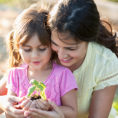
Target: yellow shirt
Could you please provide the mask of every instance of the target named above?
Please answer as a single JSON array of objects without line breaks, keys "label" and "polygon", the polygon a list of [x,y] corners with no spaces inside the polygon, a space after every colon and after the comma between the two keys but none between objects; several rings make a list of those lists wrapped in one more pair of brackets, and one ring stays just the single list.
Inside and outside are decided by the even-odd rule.
[{"label": "yellow shirt", "polygon": [[[104,89],[105,87],[118,84],[118,59],[114,53],[110,50],[106,48],[105,47],[93,42],[91,42],[88,44],[88,48],[86,56],[84,61],[82,65],[76,70],[73,73],[77,81],[78,85],[78,102],[79,118],[88,118],[88,111],[90,103],[90,100],[92,96],[92,92],[97,90]],[[113,117],[108,117],[111,118]]]}]

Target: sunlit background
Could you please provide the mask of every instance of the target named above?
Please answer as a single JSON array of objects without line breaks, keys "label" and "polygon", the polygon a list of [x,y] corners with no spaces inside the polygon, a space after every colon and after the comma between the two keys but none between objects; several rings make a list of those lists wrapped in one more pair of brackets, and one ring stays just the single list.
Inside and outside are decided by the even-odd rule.
[{"label": "sunlit background", "polygon": [[[29,6],[37,3],[41,5],[43,1],[43,3],[48,4],[50,4],[56,2],[56,0],[4,0],[0,0],[0,79],[2,78],[7,69],[7,59],[8,57],[5,44],[5,40],[9,31],[12,29],[12,25],[14,20],[21,11]],[[110,22],[113,27],[114,31],[114,32],[118,32],[118,0],[95,0],[96,3],[101,16],[101,19],[104,19]],[[117,91],[115,98],[114,102],[118,102],[118,93]],[[116,105],[116,108],[118,112],[118,105]],[[116,117],[113,118],[118,118],[118,113]],[[1,115],[0,117],[1,118]]]}]

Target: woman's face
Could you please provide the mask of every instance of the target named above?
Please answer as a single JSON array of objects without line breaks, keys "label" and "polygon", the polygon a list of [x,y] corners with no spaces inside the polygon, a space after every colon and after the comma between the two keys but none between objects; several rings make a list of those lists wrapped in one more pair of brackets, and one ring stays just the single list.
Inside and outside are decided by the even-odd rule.
[{"label": "woman's face", "polygon": [[57,52],[58,57],[61,64],[64,66],[69,68],[73,71],[79,67],[80,67],[80,66],[84,60],[84,59],[86,55],[88,43],[83,41],[78,42],[80,43],[76,43],[76,42],[73,38],[73,37],[68,34],[70,33],[60,33],[55,30],[54,31],[53,29],[51,38],[52,44],[52,49]]}]

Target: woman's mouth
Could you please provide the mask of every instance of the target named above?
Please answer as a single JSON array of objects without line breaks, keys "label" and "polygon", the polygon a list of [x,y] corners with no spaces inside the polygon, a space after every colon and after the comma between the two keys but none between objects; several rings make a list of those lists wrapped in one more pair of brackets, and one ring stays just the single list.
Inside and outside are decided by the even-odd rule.
[{"label": "woman's mouth", "polygon": [[73,59],[71,58],[67,59],[61,59],[60,62],[65,63],[71,63],[69,62]]}]

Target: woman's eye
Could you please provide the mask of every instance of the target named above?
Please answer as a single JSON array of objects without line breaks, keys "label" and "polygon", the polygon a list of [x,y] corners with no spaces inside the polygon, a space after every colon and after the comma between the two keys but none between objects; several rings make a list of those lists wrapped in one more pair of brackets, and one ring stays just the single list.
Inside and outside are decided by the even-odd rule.
[{"label": "woman's eye", "polygon": [[67,48],[67,50],[73,51],[77,49],[74,48]]}]

